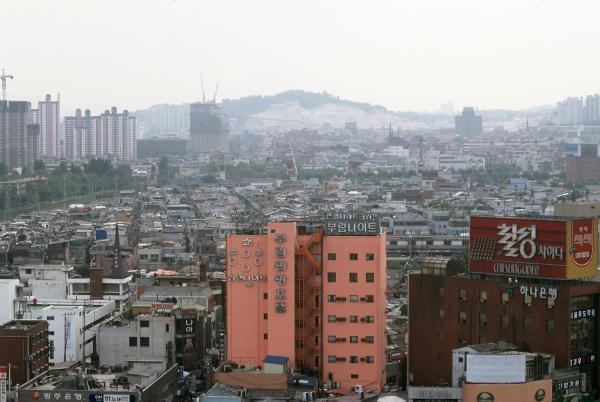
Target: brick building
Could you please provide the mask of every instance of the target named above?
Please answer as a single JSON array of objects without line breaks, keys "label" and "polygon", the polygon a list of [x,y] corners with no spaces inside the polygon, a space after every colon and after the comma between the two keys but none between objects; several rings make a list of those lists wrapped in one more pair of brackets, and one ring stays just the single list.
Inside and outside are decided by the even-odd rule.
[{"label": "brick building", "polygon": [[600,180],[600,158],[596,156],[594,157],[568,155],[566,161],[566,179],[567,183],[573,183]]},{"label": "brick building", "polygon": [[11,366],[12,385],[25,383],[48,369],[49,344],[48,339],[48,325],[47,321],[39,320],[14,320],[6,323],[0,327],[0,366]]},{"label": "brick building", "polygon": [[452,350],[471,344],[505,341],[513,344],[520,350],[555,355],[557,368],[575,368],[586,375],[588,389],[597,387],[600,382],[597,354],[599,346],[597,320],[600,284],[586,279],[597,275],[597,224],[595,219],[561,220],[471,217],[470,272],[458,275],[448,275],[442,270],[409,274],[409,347],[408,380],[410,386],[426,386],[450,384],[452,380]]}]

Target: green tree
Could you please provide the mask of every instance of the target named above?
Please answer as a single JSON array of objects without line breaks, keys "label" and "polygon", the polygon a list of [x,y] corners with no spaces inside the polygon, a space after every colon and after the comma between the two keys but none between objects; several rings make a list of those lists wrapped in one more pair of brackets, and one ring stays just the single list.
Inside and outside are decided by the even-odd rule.
[{"label": "green tree", "polygon": [[44,173],[45,171],[45,165],[43,161],[41,160],[36,160],[33,167],[34,173],[39,175]]}]

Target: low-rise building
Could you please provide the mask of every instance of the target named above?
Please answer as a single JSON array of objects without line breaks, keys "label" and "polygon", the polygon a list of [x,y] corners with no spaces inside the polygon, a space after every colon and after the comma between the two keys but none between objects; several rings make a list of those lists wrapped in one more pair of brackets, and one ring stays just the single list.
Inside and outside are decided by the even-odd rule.
[{"label": "low-rise building", "polygon": [[41,320],[11,320],[0,327],[0,349],[2,352],[0,355],[0,366],[10,367],[11,377],[9,380],[13,385],[25,383],[48,369],[49,363],[48,358],[50,349],[48,339],[48,322]]}]

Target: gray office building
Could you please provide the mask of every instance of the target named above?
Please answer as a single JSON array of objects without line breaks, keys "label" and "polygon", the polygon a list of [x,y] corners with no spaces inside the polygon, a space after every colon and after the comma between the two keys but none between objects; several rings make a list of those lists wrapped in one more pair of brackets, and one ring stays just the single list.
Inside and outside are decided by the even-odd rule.
[{"label": "gray office building", "polygon": [[212,103],[198,102],[190,105],[190,123],[191,153],[196,154],[201,152],[214,151],[228,152],[229,146],[229,125],[228,118],[216,104]]},{"label": "gray office building", "polygon": [[473,107],[464,107],[461,115],[455,115],[455,130],[457,134],[472,136],[482,134],[483,130],[482,121],[482,115],[476,115]]}]

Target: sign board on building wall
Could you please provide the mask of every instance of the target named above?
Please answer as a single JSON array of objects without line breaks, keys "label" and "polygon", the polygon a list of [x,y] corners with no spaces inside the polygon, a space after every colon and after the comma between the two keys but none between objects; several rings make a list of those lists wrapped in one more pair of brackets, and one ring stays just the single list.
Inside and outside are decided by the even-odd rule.
[{"label": "sign board on building wall", "polygon": [[470,272],[501,275],[511,277],[515,276],[560,279],[575,279],[597,276],[597,236],[597,222],[595,218],[577,219],[529,219],[509,217],[494,217],[472,216],[470,222]]},{"label": "sign board on building wall", "polygon": [[380,232],[380,224],[378,216],[372,213],[359,213],[338,212],[334,213],[328,213],[325,218],[326,222],[325,227],[325,231],[326,235],[354,235],[358,236],[373,235],[378,235]]},{"label": "sign board on building wall", "polygon": [[470,383],[482,383],[486,384],[495,383],[524,383],[526,379],[526,359],[525,354],[509,355],[497,354],[485,355],[466,354],[467,362],[466,381]]}]

